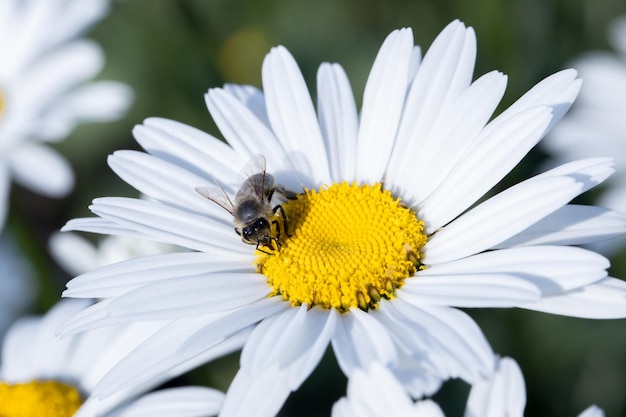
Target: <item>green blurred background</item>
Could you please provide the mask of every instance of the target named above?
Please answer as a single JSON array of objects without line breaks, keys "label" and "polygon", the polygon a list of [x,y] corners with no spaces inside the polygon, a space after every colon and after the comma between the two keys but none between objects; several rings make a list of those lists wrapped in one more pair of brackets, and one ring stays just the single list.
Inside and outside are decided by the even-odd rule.
[{"label": "green blurred background", "polygon": [[[110,15],[88,34],[104,48],[108,63],[99,78],[119,80],[130,85],[135,91],[135,102],[126,117],[118,122],[79,126],[69,138],[56,146],[72,163],[78,178],[74,194],[63,200],[49,200],[14,185],[7,229],[18,237],[20,246],[33,261],[42,288],[35,311],[42,314],[55,302],[69,277],[47,255],[47,237],[71,218],[90,215],[86,207],[94,197],[137,194],[107,169],[106,156],[117,149],[138,149],[131,136],[132,127],[151,115],[172,118],[220,136],[206,109],[203,96],[207,89],[228,82],[261,85],[261,62],[271,46],[283,43],[295,56],[314,96],[316,67],[323,61],[340,62],[348,72],[358,103],[373,59],[385,36],[393,29],[407,26],[413,29],[415,42],[425,50],[447,23],[457,18],[474,27],[479,43],[475,77],[496,68],[509,76],[509,85],[500,109],[508,105],[542,78],[563,68],[580,53],[592,49],[609,49],[605,31],[610,20],[626,11],[626,2],[615,0],[535,0],[525,1],[397,0],[297,1],[279,0],[130,0],[113,2]],[[608,416],[626,416],[626,321],[596,321],[554,316],[520,310],[473,310],[468,312],[478,321],[496,352],[516,358],[525,374],[528,393],[527,416],[575,416],[593,402],[604,408]],[[280,414],[286,416],[329,416],[331,404],[345,392],[345,380],[330,353],[297,394],[292,395]],[[225,390],[236,369],[238,358],[236,354],[184,376],[174,383],[208,384]],[[437,397],[449,416],[461,416],[468,388],[460,382],[450,382]],[[533,174],[545,155],[535,149],[500,187],[508,185]],[[613,258],[612,276],[626,278],[625,252]],[[592,202],[592,194],[583,201]]]}]

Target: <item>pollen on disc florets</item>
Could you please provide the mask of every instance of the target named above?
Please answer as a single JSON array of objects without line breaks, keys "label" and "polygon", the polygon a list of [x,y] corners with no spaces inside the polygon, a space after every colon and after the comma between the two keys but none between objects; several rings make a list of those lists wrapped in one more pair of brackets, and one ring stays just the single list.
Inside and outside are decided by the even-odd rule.
[{"label": "pollen on disc florets", "polygon": [[267,277],[272,290],[271,296],[280,295],[294,306],[304,304],[343,311],[356,307],[366,310],[376,308],[381,298],[393,299],[396,289],[403,285],[403,280],[420,268],[420,249],[426,242],[427,238],[423,231],[423,222],[417,218],[415,212],[405,206],[379,183],[372,185],[360,185],[343,182],[331,185],[318,191],[308,190],[283,205],[288,223],[289,234],[281,232],[279,245],[270,253],[257,252],[257,269]]},{"label": "pollen on disc florets", "polygon": [[79,391],[74,387],[68,384],[56,381],[34,381],[23,383],[11,384],[4,382],[0,382],[0,416],[5,417],[69,417],[73,416],[82,404],[82,400]]}]

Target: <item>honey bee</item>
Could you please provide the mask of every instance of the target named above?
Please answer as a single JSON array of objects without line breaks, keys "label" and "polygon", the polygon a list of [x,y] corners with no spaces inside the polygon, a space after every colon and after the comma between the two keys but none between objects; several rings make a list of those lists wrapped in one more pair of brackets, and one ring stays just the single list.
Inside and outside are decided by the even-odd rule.
[{"label": "honey bee", "polygon": [[[296,193],[286,190],[282,185],[276,185],[272,175],[266,172],[265,165],[265,159],[261,156],[259,166],[259,172],[252,174],[243,182],[235,196],[234,204],[222,187],[223,198],[211,195],[211,190],[206,187],[196,187],[196,191],[201,195],[217,204],[229,212],[233,216],[234,230],[241,237],[243,242],[249,244],[255,244],[257,250],[270,254],[260,248],[263,247],[274,248],[273,243],[277,245],[280,238],[281,228],[278,220],[269,220],[279,211],[282,217],[282,226],[285,232],[289,236],[287,225],[287,219],[285,211],[281,204],[272,206],[271,200],[276,191],[289,199],[296,199]],[[272,237],[272,224],[276,229],[276,236]]]}]

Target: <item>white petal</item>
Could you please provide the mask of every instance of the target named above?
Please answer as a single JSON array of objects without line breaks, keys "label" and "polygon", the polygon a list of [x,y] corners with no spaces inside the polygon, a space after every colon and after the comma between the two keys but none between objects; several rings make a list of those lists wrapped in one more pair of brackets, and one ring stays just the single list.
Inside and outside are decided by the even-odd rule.
[{"label": "white petal", "polygon": [[[314,184],[311,180],[296,172],[290,162],[285,150],[282,145],[276,138],[268,125],[258,118],[253,112],[225,90],[219,89],[211,89],[205,96],[205,100],[215,122],[226,139],[243,161],[247,161],[257,155],[264,155],[267,161],[267,170],[276,176],[289,176],[286,174],[280,175],[284,172],[290,172],[292,177],[295,173],[304,182],[310,185]],[[300,186],[300,182],[294,181],[285,185],[291,188]]]},{"label": "white petal", "polygon": [[568,204],[561,208],[514,236],[495,246],[495,248],[501,248],[517,246],[554,244],[555,245],[574,245],[591,243],[623,236],[626,232],[626,216],[615,211],[600,207]]},{"label": "white petal", "polygon": [[63,296],[85,298],[101,298],[114,297],[124,294],[145,284],[184,277],[201,277],[208,274],[233,272],[254,272],[251,257],[233,258],[193,252],[194,253],[175,253],[141,257],[105,266],[83,274],[69,281]]},{"label": "white petal", "polygon": [[316,368],[327,349],[330,340],[334,332],[337,320],[338,313],[334,309],[329,312],[324,309],[315,307],[307,313],[307,327],[312,328],[317,330],[317,337],[311,342],[310,346],[306,347],[301,354],[289,369],[289,386],[293,389],[300,386],[303,382],[313,371]]},{"label": "white petal", "polygon": [[103,219],[98,217],[92,217],[88,218],[78,218],[70,220],[61,229],[62,232],[75,231],[79,231],[102,234],[107,235],[122,236],[139,239],[145,239],[154,241],[159,239],[152,238],[136,230],[129,229],[110,220]]},{"label": "white petal", "polygon": [[308,377],[320,360],[327,347],[335,327],[336,317],[336,312],[315,308],[308,310],[308,306],[304,305],[299,308],[292,308],[279,315],[267,319],[260,323],[252,334],[242,352],[241,359],[241,369],[251,376],[261,373],[275,365],[288,371],[289,379],[289,387],[293,392]]},{"label": "white petal", "polygon": [[425,396],[432,396],[440,389],[442,385],[450,376],[438,368],[430,358],[424,356],[424,351],[420,351],[416,350],[416,345],[401,340],[402,336],[394,334],[399,347],[400,358],[397,365],[392,369],[396,377],[400,380],[407,391],[414,398],[421,398]]},{"label": "white petal", "polygon": [[397,351],[385,327],[371,315],[353,307],[349,313],[339,316],[335,333],[332,339],[332,346],[339,365],[345,375],[349,375],[357,368],[364,368],[374,361],[387,365],[393,365],[397,360]]},{"label": "white petal", "polygon": [[55,116],[62,117],[64,113],[69,121],[73,122],[77,119],[80,121],[106,121],[118,119],[127,111],[133,98],[133,91],[126,85],[118,82],[110,81],[99,81],[87,84],[76,90],[66,97],[58,105],[62,108],[54,110]]},{"label": "white petal", "polygon": [[31,359],[34,354],[33,351],[35,347],[31,342],[36,339],[39,326],[39,320],[31,317],[26,317],[18,320],[13,323],[6,332],[2,344],[2,357],[0,371],[0,375],[4,381],[13,382],[22,381],[26,381],[37,376],[37,363]]},{"label": "white petal", "polygon": [[221,181],[226,182],[236,180],[239,173],[247,161],[242,159],[234,150],[223,142],[212,136],[195,128],[175,121],[158,118],[150,118],[145,120],[143,125],[134,126],[133,134],[138,143],[149,153],[174,164],[178,165],[195,174],[208,180],[214,177]]},{"label": "white petal", "polygon": [[[451,283],[454,276],[460,285],[464,280],[471,280],[474,275],[478,276],[485,275],[479,282],[483,281],[488,282],[487,276],[502,276],[500,283],[505,286],[509,279],[513,278],[509,285],[515,286],[518,279],[524,280],[541,290],[543,296],[553,295],[590,284],[605,277],[609,263],[607,259],[594,252],[574,247],[550,246],[539,246],[535,247],[523,247],[484,252],[473,256],[442,264],[438,264],[417,273],[414,279],[407,280],[406,287],[416,291],[420,284],[420,280],[425,280],[427,284],[433,285],[440,278]],[[498,283],[497,277],[493,283],[496,287]]]},{"label": "white petal", "polygon": [[605,414],[603,410],[595,405],[592,405],[583,411],[578,417],[605,417]]},{"label": "white petal", "polygon": [[106,311],[110,317],[122,320],[127,319],[137,320],[174,319],[209,313],[216,313],[228,311],[246,306],[266,297],[270,289],[262,275],[254,273],[212,273],[195,276],[189,276],[169,279],[144,285],[127,293],[113,298]]},{"label": "white petal", "polygon": [[364,93],[357,144],[357,177],[360,181],[372,183],[383,179],[398,127],[405,98],[413,47],[412,30],[404,28],[391,33],[386,39],[380,49],[370,72]]},{"label": "white petal", "polygon": [[615,278],[608,277],[595,283],[582,288],[570,291],[564,294],[544,298],[537,302],[519,306],[527,309],[568,316],[595,319],[605,319],[626,318],[626,282]]},{"label": "white petal", "polygon": [[489,124],[489,128],[493,128],[497,127],[498,123],[516,113],[522,111],[527,108],[539,105],[547,105],[553,108],[553,116],[548,130],[560,120],[570,107],[576,98],[580,90],[582,83],[581,79],[576,79],[577,73],[574,69],[567,69],[556,73],[546,78],[537,84]]},{"label": "white petal", "polygon": [[38,193],[46,196],[58,198],[64,196],[71,191],[74,185],[74,175],[67,161],[58,153],[50,147],[31,143],[32,144],[24,144],[10,154],[9,165],[16,182]]},{"label": "white petal", "polygon": [[355,155],[357,146],[358,124],[358,117],[356,105],[349,81],[341,65],[324,63],[320,67],[317,74],[318,98],[318,118],[328,154],[331,173],[334,182],[346,181],[351,182],[355,180],[356,172],[356,164]]},{"label": "white petal", "polygon": [[610,160],[594,158],[567,164],[519,183],[485,201],[436,232],[424,247],[426,264],[435,264],[465,257],[492,247],[518,233],[565,205],[574,197],[606,179],[612,171]]},{"label": "white petal", "polygon": [[220,318],[208,323],[197,331],[183,345],[182,349],[186,354],[204,350],[206,346],[219,341],[221,337],[226,337],[234,332],[262,321],[275,315],[280,315],[291,308],[288,303],[283,302],[280,297],[273,297],[271,298],[266,298],[239,310],[223,314]]},{"label": "white petal", "polygon": [[414,406],[414,412],[417,417],[445,417],[443,412],[438,405],[434,401],[430,400],[423,400],[417,402]]},{"label": "white petal", "polygon": [[61,233],[57,232],[51,235],[49,243],[49,250],[56,262],[60,264],[63,269],[73,275],[78,275],[95,267],[96,263],[97,251],[93,244],[87,240],[73,233]]},{"label": "white petal", "polygon": [[221,220],[231,221],[232,217],[224,210],[200,195],[194,190],[199,186],[207,186],[208,180],[196,175],[176,165],[142,152],[130,151],[117,151],[112,155],[108,157],[108,164],[118,176],[143,194],[169,205],[198,214],[210,214]]},{"label": "white petal", "polygon": [[398,292],[398,296],[416,305],[424,303],[462,307],[513,307],[528,302],[537,300],[542,296],[538,288],[525,280],[501,273],[468,273],[431,276],[418,276],[413,279],[407,280],[405,286]]},{"label": "white petal", "polygon": [[[451,159],[446,153],[452,151],[443,139],[460,140],[451,136],[431,135],[437,126],[446,129],[450,127],[450,117],[455,117],[450,104],[457,102],[459,95],[468,88],[472,77],[476,48],[475,34],[471,28],[466,28],[460,21],[453,21],[437,37],[427,52],[418,70],[407,97],[393,152],[388,165],[387,180],[392,184],[397,184],[403,192],[412,193],[412,201],[418,202],[424,199],[440,180],[441,175],[437,175],[437,181],[429,182],[429,172],[438,172],[438,163]],[[473,131],[474,122],[459,125]],[[468,146],[472,139],[467,137],[467,141],[459,142],[463,146]],[[414,172],[415,176],[407,178],[407,172]],[[420,159],[420,163],[416,165],[414,155]],[[480,118],[477,118],[477,125],[481,125]],[[485,103],[484,109],[490,107]],[[443,155],[444,160],[438,155]]]},{"label": "white petal", "polygon": [[490,347],[482,332],[472,319],[460,310],[444,306],[425,305],[415,306],[397,298],[389,302],[382,303],[379,309],[381,319],[384,325],[392,331],[392,335],[412,350],[424,356],[426,360],[436,364],[440,372],[446,373],[448,377],[460,377],[468,382],[472,383],[490,373],[494,363],[494,357]]},{"label": "white petal", "polygon": [[228,92],[244,105],[269,128],[271,127],[267,113],[264,92],[255,86],[234,84],[227,83],[223,86],[224,90]]},{"label": "white petal", "polygon": [[280,46],[272,49],[263,62],[262,75],[268,114],[273,130],[285,149],[293,164],[306,172],[313,172],[313,178],[320,184],[331,182],[327,155],[312,101],[301,73],[293,57],[284,47]]},{"label": "white petal", "polygon": [[[144,395],[138,400],[134,401],[115,417],[157,417],[161,416],[192,417],[202,417],[219,414],[224,398],[224,394],[216,390],[203,387],[180,387],[161,390]],[[80,413],[75,417],[81,417]]]},{"label": "white petal", "polygon": [[[264,314],[272,314],[272,310],[277,304],[267,299],[255,306],[217,318],[213,315],[200,316],[173,321],[147,339],[125,357],[105,375],[91,395],[105,398],[130,387],[142,384],[158,384],[167,378],[181,374],[199,365],[240,348],[249,334],[247,329],[250,324],[263,319]],[[203,331],[209,327],[213,330],[209,334]],[[237,337],[244,334],[245,338]],[[235,320],[228,321],[229,317]]]},{"label": "white petal", "polygon": [[128,198],[109,197],[95,199],[90,207],[91,211],[101,217],[112,221],[123,227],[142,233],[146,237],[187,248],[210,253],[217,253],[221,252],[227,255],[232,252],[251,253],[255,250],[254,246],[243,244],[240,239],[230,226],[207,216],[198,215],[175,208],[165,206],[154,202]]},{"label": "white petal", "polygon": [[291,391],[289,388],[288,377],[288,372],[284,369],[279,369],[277,364],[252,375],[248,374],[244,369],[240,369],[231,384],[227,392],[223,408],[219,415],[221,417],[247,417],[251,416],[260,417],[271,417],[275,416],[283,405]]},{"label": "white petal", "polygon": [[[21,84],[20,95],[20,100],[38,105],[52,104],[69,91],[93,77],[103,67],[104,57],[100,47],[93,42],[86,40],[80,40],[71,42],[58,49],[50,51],[37,61],[37,65],[32,65],[21,74],[27,82]],[[50,139],[56,139],[57,132],[47,132],[40,126],[35,126],[33,130]]]},{"label": "white petal", "polygon": [[420,46],[415,45],[412,52],[408,78],[411,84],[414,80],[417,74],[422,61],[422,51]]},{"label": "white petal", "polygon": [[523,376],[517,363],[512,358],[502,358],[498,363],[496,372],[487,379],[474,383],[470,392],[464,417],[523,417],[526,400],[526,393]]},{"label": "white petal", "polygon": [[85,331],[119,323],[120,321],[109,317],[106,310],[111,301],[109,298],[92,305],[75,314],[69,318],[58,328],[57,333],[62,337],[70,336]]},{"label": "white petal", "polygon": [[412,415],[413,402],[404,388],[388,368],[377,362],[373,362],[367,366],[366,370],[359,368],[355,369],[349,376],[347,394],[347,398],[354,406],[363,408],[369,416],[388,416],[395,417],[408,416]]},{"label": "white petal", "polygon": [[8,330],[6,337],[6,344],[3,351],[2,372],[4,377],[24,382],[34,378],[50,378],[66,372],[65,366],[74,353],[74,345],[72,340],[59,340],[55,335],[58,327],[67,319],[89,305],[92,301],[82,300],[63,300],[55,305],[47,314],[39,318],[28,318],[19,321]]},{"label": "white petal", "polygon": [[474,146],[462,155],[461,159],[427,199],[420,206],[418,211],[421,218],[427,219],[427,230],[431,232],[441,227],[464,211],[481,197],[507,174],[527,153],[542,137],[552,117],[550,107],[536,107],[523,112],[519,113],[500,124],[499,129],[492,130],[490,135],[479,138]]}]

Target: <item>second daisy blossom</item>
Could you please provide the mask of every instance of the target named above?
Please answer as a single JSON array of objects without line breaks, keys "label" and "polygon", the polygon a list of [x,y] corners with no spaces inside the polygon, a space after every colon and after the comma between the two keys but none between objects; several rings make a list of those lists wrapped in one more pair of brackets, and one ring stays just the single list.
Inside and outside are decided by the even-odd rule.
[{"label": "second daisy blossom", "polygon": [[[273,48],[263,64],[263,92],[253,87],[231,85],[209,91],[206,97],[209,110],[229,145],[197,129],[169,120],[149,119],[133,133],[146,152],[118,151],[108,161],[116,173],[152,201],[113,197],[96,199],[90,209],[99,217],[71,220],[64,229],[149,238],[197,251],[139,258],[86,273],[69,282],[64,296],[103,299],[68,322],[62,332],[71,333],[125,321],[170,319],[171,323],[146,341],[109,373],[95,391],[103,397],[158,375],[243,332],[251,332],[241,354],[241,367],[227,394],[221,415],[275,415],[291,391],[296,390],[314,369],[330,343],[345,374],[375,361],[385,364],[415,398],[435,391],[443,379],[458,377],[472,383],[493,372],[495,358],[477,323],[456,307],[517,307],[581,317],[610,318],[626,317],[626,287],[622,281],[607,276],[608,261],[596,253],[572,246],[619,235],[626,231],[625,217],[601,208],[568,204],[573,198],[606,179],[613,171],[610,157],[575,161],[527,180],[473,206],[518,163],[568,109],[581,87],[574,70],[562,71],[542,81],[500,115],[491,119],[507,85],[505,75],[493,71],[472,82],[476,47],[474,31],[455,20],[441,32],[422,60],[409,28],[392,32],[382,45],[368,79],[359,116],[346,74],[338,64],[322,64],[318,73],[317,114],[296,62],[284,47]],[[290,229],[269,256],[242,242],[233,230],[232,215],[196,193],[196,186],[220,185],[232,200],[243,181],[238,172],[257,154],[265,155],[268,170],[278,183],[299,194],[297,199],[283,202]]]}]

